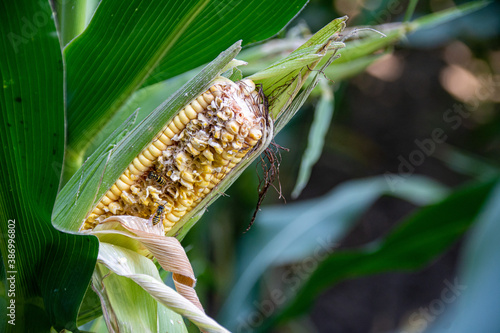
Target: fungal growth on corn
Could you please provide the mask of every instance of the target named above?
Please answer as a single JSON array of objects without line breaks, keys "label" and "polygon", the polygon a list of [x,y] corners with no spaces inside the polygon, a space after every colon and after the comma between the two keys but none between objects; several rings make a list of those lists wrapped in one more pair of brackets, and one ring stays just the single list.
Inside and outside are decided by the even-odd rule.
[{"label": "fungal growth on corn", "polygon": [[191,102],[173,118],[154,139],[132,162],[84,221],[81,230],[91,229],[108,217],[115,215],[130,215],[148,219],[154,224],[162,222],[165,232],[169,231],[181,218],[191,210],[253,149],[258,145],[266,129],[267,115],[262,98],[256,90],[253,82],[247,79],[236,83],[229,80],[216,81],[211,88]]}]

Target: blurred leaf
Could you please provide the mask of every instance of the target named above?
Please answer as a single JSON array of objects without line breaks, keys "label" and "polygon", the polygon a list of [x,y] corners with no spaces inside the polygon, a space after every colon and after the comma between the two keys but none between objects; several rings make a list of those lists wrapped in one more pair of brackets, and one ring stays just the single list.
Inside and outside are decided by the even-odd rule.
[{"label": "blurred leaf", "polygon": [[334,110],[334,102],[332,89],[324,78],[320,79],[321,97],[315,110],[314,118],[309,131],[307,146],[302,158],[297,181],[292,192],[292,198],[296,199],[300,194],[307,184],[309,180],[312,168],[319,158],[323,148],[324,140],[330,125]]},{"label": "blurred leaf", "polygon": [[389,271],[407,271],[421,268],[459,239],[475,220],[496,182],[488,182],[467,186],[454,192],[441,202],[422,208],[401,223],[383,239],[356,250],[345,250],[331,254],[327,259],[323,261],[299,290],[297,294],[268,324],[285,321],[302,313],[309,308],[319,293],[343,280]]},{"label": "blurred leaf", "polygon": [[70,149],[68,173],[74,172],[81,164],[83,151],[94,138],[99,130],[141,85],[146,86],[180,74],[199,66],[214,58],[218,53],[241,38],[247,44],[268,38],[280,31],[303,7],[307,0],[295,0],[286,3],[271,1],[243,1],[233,0],[219,1],[197,0],[182,1],[182,5],[176,1],[145,2],[138,0],[125,3],[111,0],[101,2],[86,30],[65,47],[67,78],[68,144]]},{"label": "blurred leaf", "polygon": [[103,317],[102,316],[100,317],[94,321],[90,327],[89,331],[95,333],[109,333],[108,329],[107,328],[106,323]]},{"label": "blurred leaf", "polygon": [[490,179],[500,173],[500,168],[489,161],[477,155],[464,151],[463,151],[451,146],[446,146],[446,149],[439,150],[436,157],[445,163],[447,167],[456,172],[473,177],[480,180],[485,180]]},{"label": "blurred leaf", "polygon": [[414,13],[418,0],[411,0],[408,5],[407,9],[405,13],[403,21],[406,22],[410,21],[410,20]]},{"label": "blurred leaf", "polygon": [[354,76],[360,73],[383,56],[386,52],[378,54],[369,55],[343,63],[336,63],[335,61],[329,66],[328,66],[324,72],[327,77],[337,83],[338,82]]},{"label": "blurred leaf", "polygon": [[[1,157],[0,174],[0,229],[3,236],[0,242],[3,265],[7,273],[2,282],[7,286],[5,278],[15,278],[15,304],[16,326],[6,324],[0,331],[48,332],[52,325],[59,330],[63,328],[76,331],[76,319],[78,310],[91,276],[97,255],[97,240],[93,237],[60,233],[51,226],[50,217],[58,189],[64,152],[64,121],[63,64],[61,51],[49,2],[24,1],[5,2],[0,5],[1,18],[0,23],[0,76],[3,87],[0,91],[0,107],[3,120],[0,126]],[[9,262],[8,254],[12,255],[15,247],[15,262]],[[8,249],[9,239],[15,240]]]},{"label": "blurred leaf", "polygon": [[[477,40],[490,38],[494,39],[498,36],[498,32],[500,28],[500,21],[497,19],[500,14],[500,8],[497,2],[475,1],[470,1],[456,8],[448,9],[448,17],[439,13],[420,18],[416,21],[426,26],[409,36],[408,42],[411,47],[424,48],[434,48],[441,47],[445,44],[458,38],[462,39],[465,38],[469,40],[475,39]],[[435,22],[425,22],[429,19]],[[458,18],[455,20],[450,20],[450,18]],[[463,15],[471,13],[470,15]],[[474,11],[478,12],[472,13]]]},{"label": "blurred leaf", "polygon": [[338,186],[329,193],[319,198],[285,205],[280,205],[263,208],[254,225],[242,242],[238,257],[238,270],[237,279],[221,311],[222,322],[231,327],[235,327],[237,315],[241,314],[241,308],[249,296],[250,292],[263,273],[272,265],[280,265],[292,263],[312,255],[317,252],[331,251],[331,247],[344,236],[350,230],[357,219],[376,199],[385,194],[396,196],[402,193],[406,199],[411,199],[412,190],[418,189],[415,202],[422,203],[424,197],[428,199],[427,203],[431,203],[443,197],[446,191],[443,187],[436,184],[432,186],[426,186],[433,181],[415,175],[392,192],[390,185],[383,177],[379,177],[350,181]]},{"label": "blurred leaf", "polygon": [[500,307],[500,294],[498,286],[500,279],[500,243],[498,239],[500,232],[500,184],[497,184],[477,220],[477,224],[471,232],[464,247],[464,251],[459,276],[456,280],[459,286],[451,291],[455,297],[451,301],[457,301],[429,331],[438,333],[449,332],[457,333],[478,332],[500,332],[500,318],[497,314]]},{"label": "blurred leaf", "polygon": [[477,1],[471,1],[449,9],[444,10],[415,19],[412,23],[415,27],[415,30],[420,29],[428,29],[464,16],[480,9],[481,9],[491,3],[491,1],[484,1],[481,0]]}]

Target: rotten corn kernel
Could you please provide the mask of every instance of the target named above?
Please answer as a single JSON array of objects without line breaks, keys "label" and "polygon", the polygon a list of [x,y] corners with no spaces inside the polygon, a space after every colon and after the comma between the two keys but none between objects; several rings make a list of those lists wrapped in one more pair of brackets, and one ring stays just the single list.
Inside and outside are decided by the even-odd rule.
[{"label": "rotten corn kernel", "polygon": [[243,80],[237,83],[227,80],[215,82],[211,88],[191,102],[173,118],[154,139],[132,162],[87,217],[82,226],[81,230],[92,229],[106,218],[113,215],[130,215],[149,219],[153,217],[155,223],[162,222],[167,233],[180,219],[197,205],[261,140],[266,124],[266,115],[262,99],[251,80]]}]

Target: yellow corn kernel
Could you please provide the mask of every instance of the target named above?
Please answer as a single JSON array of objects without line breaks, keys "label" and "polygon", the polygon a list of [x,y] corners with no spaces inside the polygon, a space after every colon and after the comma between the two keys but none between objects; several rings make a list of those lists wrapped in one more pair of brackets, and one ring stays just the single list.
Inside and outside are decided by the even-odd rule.
[{"label": "yellow corn kernel", "polygon": [[146,160],[140,157],[142,157],[142,154],[141,154],[133,160],[133,164],[141,173],[148,169],[152,164],[150,160],[149,163],[147,163],[143,164],[141,160]]},{"label": "yellow corn kernel", "polygon": [[158,139],[160,141],[167,146],[171,145],[171,137],[165,132],[161,134]]},{"label": "yellow corn kernel", "polygon": [[217,82],[207,91],[196,98],[182,109],[158,134],[149,146],[143,149],[101,199],[88,216],[80,229],[90,229],[109,216],[119,214],[131,215],[149,219],[153,224],[162,222],[166,233],[185,215],[195,207],[242,159],[262,138],[267,115],[263,114],[263,105],[255,102],[261,98],[255,98],[255,86],[251,80],[244,80],[239,83],[224,81]]},{"label": "yellow corn kernel", "polygon": [[196,100],[198,104],[202,107],[201,108],[205,109],[209,104],[203,97],[203,95],[199,96]]},{"label": "yellow corn kernel", "polygon": [[119,199],[117,198],[120,197],[116,195],[110,190],[104,195],[106,196],[112,200],[114,201]]},{"label": "yellow corn kernel", "polygon": [[204,106],[203,108],[201,104],[200,106],[200,103],[196,100],[194,100],[191,104],[192,108],[197,112],[203,112],[204,110]]},{"label": "yellow corn kernel", "polygon": [[191,105],[189,105],[185,107],[184,112],[185,110],[185,115],[191,120],[196,118],[198,114],[193,108]]},{"label": "yellow corn kernel", "polygon": [[119,178],[115,184],[119,190],[123,192],[124,191],[130,188],[130,185],[127,184],[120,179]]},{"label": "yellow corn kernel", "polygon": [[204,157],[210,162],[214,161],[214,157],[212,151],[211,153],[210,149],[205,149],[202,154],[203,154]]},{"label": "yellow corn kernel", "polygon": [[[168,146],[164,144],[164,143],[157,139],[158,140],[156,140],[152,143],[152,147],[153,145],[157,150],[162,151],[166,149],[167,147]],[[150,147],[149,149],[151,150]]]},{"label": "yellow corn kernel", "polygon": [[134,182],[131,178],[131,177],[127,175],[125,173],[121,175],[119,179],[128,185],[130,185],[134,184]]},{"label": "yellow corn kernel", "polygon": [[106,212],[102,209],[96,207],[92,212],[93,213],[99,215],[101,215],[105,213]]},{"label": "yellow corn kernel", "polygon": [[113,213],[115,215],[117,215],[121,209],[121,207],[119,203],[115,201],[115,202],[110,203],[110,205],[108,207],[109,211]]},{"label": "yellow corn kernel", "polygon": [[[181,129],[177,127],[173,121],[169,124],[168,129],[170,129],[174,134],[174,135],[179,133],[181,130]],[[183,128],[182,126],[181,128]]]}]

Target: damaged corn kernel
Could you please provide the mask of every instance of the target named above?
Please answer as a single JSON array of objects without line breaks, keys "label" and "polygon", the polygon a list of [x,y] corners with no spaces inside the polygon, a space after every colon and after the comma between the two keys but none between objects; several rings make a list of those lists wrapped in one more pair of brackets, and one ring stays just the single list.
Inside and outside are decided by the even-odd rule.
[{"label": "damaged corn kernel", "polygon": [[267,116],[262,99],[251,80],[244,80],[237,83],[227,80],[216,81],[211,88],[191,102],[173,118],[154,139],[132,162],[87,217],[82,226],[82,230],[91,229],[108,217],[114,215],[130,215],[148,219],[155,224],[162,222],[165,232],[169,231],[180,219],[200,203],[203,199],[260,141],[266,128]]}]

